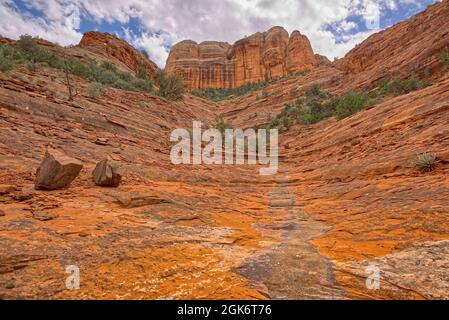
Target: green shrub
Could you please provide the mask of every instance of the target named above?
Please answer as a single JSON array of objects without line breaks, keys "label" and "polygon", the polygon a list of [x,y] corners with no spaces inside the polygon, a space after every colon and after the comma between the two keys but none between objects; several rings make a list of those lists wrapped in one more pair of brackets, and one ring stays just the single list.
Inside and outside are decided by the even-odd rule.
[{"label": "green shrub", "polygon": [[[219,101],[229,99],[235,96],[242,96],[254,91],[266,88],[265,87],[270,83],[266,81],[261,81],[259,82],[246,84],[241,86],[237,88],[227,89],[212,89],[212,88],[200,90],[195,90],[191,93],[197,96],[215,101]],[[268,96],[268,94],[262,94],[263,99]]]},{"label": "green shrub", "polygon": [[449,53],[447,49],[442,53],[441,59],[443,64],[443,66],[445,70],[449,69]]},{"label": "green shrub", "polygon": [[0,57],[0,71],[4,72],[5,73],[9,73],[14,67],[14,66],[13,62],[9,60],[2,57]]},{"label": "green shrub", "polygon": [[137,78],[139,79],[133,79],[131,82],[132,87],[135,88],[135,91],[139,91],[143,92],[152,93],[154,90],[153,83],[151,80],[147,79],[143,79]]},{"label": "green shrub", "polygon": [[[91,80],[91,70],[88,65],[82,63],[74,59],[69,59],[68,61],[69,69],[73,75],[74,75]],[[64,69],[62,61],[53,64],[53,67],[59,69]]]},{"label": "green shrub", "polygon": [[425,88],[429,84],[424,80],[420,80],[417,76],[413,76],[408,79],[403,79],[385,80],[381,82],[379,89],[381,95],[391,95],[398,96],[409,93],[413,91],[418,90]]},{"label": "green shrub", "polygon": [[109,62],[104,62],[99,65],[95,60],[89,59],[87,65],[73,59],[74,61],[70,60],[70,67],[71,73],[101,84],[129,91],[152,92],[153,90],[153,83],[149,78],[145,79],[140,79],[133,77],[130,73],[121,71],[116,68],[116,66]]},{"label": "green shrub", "polygon": [[143,66],[139,66],[136,73],[136,77],[139,79],[150,80],[148,73],[145,67]]},{"label": "green shrub", "polygon": [[299,124],[313,124],[318,122],[322,120],[333,116],[335,112],[337,106],[339,102],[339,97],[329,97],[324,101],[320,99],[307,99],[307,98],[302,101],[302,105],[299,110],[298,119]]},{"label": "green shrub", "polygon": [[63,65],[62,60],[58,57],[52,51],[40,47],[31,36],[27,35],[22,35],[17,42],[17,46],[25,62],[29,66],[27,66],[30,71],[35,71],[38,65],[47,65],[51,67],[57,68],[61,68]]},{"label": "green shrub", "polygon": [[14,67],[15,63],[12,53],[4,46],[0,46],[0,70],[5,73],[9,73]]},{"label": "green shrub", "polygon": [[236,96],[242,96],[255,91],[262,90],[262,95],[256,96],[256,100],[262,99],[266,98],[272,94],[276,94],[280,92],[277,90],[275,90],[270,94],[265,90],[268,85],[278,82],[282,80],[286,80],[291,79],[295,77],[300,77],[305,75],[310,71],[302,71],[275,78],[270,80],[269,81],[267,77],[265,80],[251,83],[245,84],[237,88],[228,88],[212,89],[214,88],[195,90],[191,92],[193,95],[197,96],[211,100],[216,101],[226,100]]},{"label": "green shrub", "polygon": [[179,100],[183,99],[184,89],[183,81],[178,76],[172,75],[167,76],[163,71],[159,70],[156,75],[155,80],[156,85],[159,87],[157,94],[169,100]]},{"label": "green shrub", "polygon": [[116,66],[112,63],[108,61],[104,61],[106,62],[102,62],[100,66],[102,69],[110,71],[114,73],[116,73],[118,72]]},{"label": "green shrub", "polygon": [[216,123],[214,126],[214,128],[219,130],[224,138],[225,135],[225,130],[231,128],[231,126],[227,124],[224,120],[224,116],[225,115],[221,114],[220,115],[216,117]]},{"label": "green shrub", "polygon": [[41,49],[39,47],[32,37],[29,35],[22,35],[17,42],[17,44],[21,51],[27,55],[32,58],[34,56],[38,56]]},{"label": "green shrub", "polygon": [[299,124],[313,124],[325,119],[333,116],[339,101],[338,97],[334,96],[327,92],[321,90],[319,86],[314,86],[305,91],[305,96],[292,104],[288,105],[274,118],[269,118],[267,125],[268,128],[278,128],[282,132],[288,131],[292,125]]},{"label": "green shrub", "polygon": [[100,83],[95,82],[93,83],[92,83],[88,86],[87,91],[89,97],[95,99],[99,97],[104,91],[104,86]]},{"label": "green shrub", "polygon": [[360,93],[351,91],[347,93],[340,97],[338,104],[336,107],[335,114],[338,119],[342,119],[350,116],[358,112],[375,103],[375,100],[369,97],[369,95],[365,93]]},{"label": "green shrub", "polygon": [[[58,69],[73,75],[79,76],[95,83],[130,91],[153,92],[153,83],[147,74],[140,71],[136,74],[140,77],[135,77],[129,73],[118,70],[115,65],[107,61],[100,64],[86,56],[87,64],[75,58],[58,55],[50,50],[40,47],[31,36],[23,35],[17,42],[17,46],[15,47],[0,45],[0,70],[7,72],[11,70],[16,64],[24,64],[30,71],[34,72],[38,66],[45,65],[49,67]],[[179,93],[179,89],[170,77],[164,84],[164,94],[173,97],[175,92]]]},{"label": "green shrub", "polygon": [[320,86],[318,85],[314,85],[312,86],[306,90],[305,95],[306,93],[306,97],[317,97],[315,98],[325,97],[327,93],[321,90]]},{"label": "green shrub", "polygon": [[32,73],[36,72],[37,68],[37,63],[33,62],[29,61],[31,62],[29,62],[26,64],[26,68],[29,70],[27,71],[34,72]]},{"label": "green shrub", "polygon": [[434,170],[438,164],[438,162],[437,158],[435,154],[428,152],[424,152],[426,153],[417,154],[415,161],[415,165],[419,171],[424,172],[430,172]]},{"label": "green shrub", "polygon": [[299,114],[300,114],[299,106],[298,102],[293,103],[295,104],[288,105],[275,117],[268,122],[267,127],[270,128],[277,128],[281,133],[289,130],[291,126],[298,123]]}]

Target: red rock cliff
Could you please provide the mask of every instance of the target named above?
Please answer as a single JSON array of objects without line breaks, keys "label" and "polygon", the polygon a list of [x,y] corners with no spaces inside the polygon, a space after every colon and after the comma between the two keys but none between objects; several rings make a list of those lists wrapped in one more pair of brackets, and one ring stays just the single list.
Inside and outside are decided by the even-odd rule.
[{"label": "red rock cliff", "polygon": [[126,42],[115,36],[108,33],[92,32],[88,32],[83,35],[82,41],[81,39],[79,46],[94,53],[105,57],[109,59],[114,58],[124,65],[132,71],[137,71],[140,66],[144,66],[152,79],[155,75],[158,69],[157,65],[146,57],[143,53],[137,50]]},{"label": "red rock cliff", "polygon": [[308,39],[297,31],[293,32],[290,37],[287,31],[280,27],[273,27],[267,32],[254,34],[238,41],[232,46],[228,43],[208,41],[199,44],[190,40],[185,40],[173,46],[169,55],[166,66],[166,73],[179,75],[184,81],[185,86],[188,90],[212,88],[234,88],[245,84],[278,77],[312,68],[318,64]]},{"label": "red rock cliff", "polygon": [[375,84],[382,79],[389,78],[401,78],[413,75],[429,78],[437,78],[445,71],[442,58],[444,53],[449,51],[449,1],[445,0],[431,6],[425,11],[388,29],[373,35],[350,51],[344,58],[340,60],[334,65],[348,74],[357,75],[358,81],[363,85]]}]

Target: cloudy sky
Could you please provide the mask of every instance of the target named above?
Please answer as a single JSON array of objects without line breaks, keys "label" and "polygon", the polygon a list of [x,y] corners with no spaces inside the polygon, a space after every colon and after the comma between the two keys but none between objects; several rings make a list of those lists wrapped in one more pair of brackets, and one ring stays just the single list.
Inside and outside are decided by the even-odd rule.
[{"label": "cloudy sky", "polygon": [[371,34],[388,27],[417,13],[439,0],[195,0],[0,0],[0,35],[16,39],[22,34],[38,36],[63,45],[77,44],[85,31],[93,30],[114,33],[140,49],[146,50],[150,56],[160,67],[164,67],[170,46],[183,39],[192,39],[198,42],[209,40],[227,41],[231,43],[247,35],[266,30],[275,25],[283,26],[290,32],[296,29],[309,37],[315,52],[325,55],[329,58],[340,57]]}]

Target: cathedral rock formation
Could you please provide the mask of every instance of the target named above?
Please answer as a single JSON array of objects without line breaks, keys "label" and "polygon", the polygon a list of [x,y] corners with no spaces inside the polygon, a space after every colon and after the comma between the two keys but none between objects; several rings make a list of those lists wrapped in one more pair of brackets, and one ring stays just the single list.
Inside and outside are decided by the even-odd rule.
[{"label": "cathedral rock formation", "polygon": [[223,42],[207,41],[199,44],[190,40],[183,41],[173,46],[169,55],[166,66],[166,73],[179,75],[183,80],[187,90],[214,88],[235,88],[245,84],[271,79],[310,69],[318,64],[308,39],[298,31],[294,31],[290,36],[286,30],[281,27],[274,27],[266,32],[254,34],[238,41],[233,45]]}]

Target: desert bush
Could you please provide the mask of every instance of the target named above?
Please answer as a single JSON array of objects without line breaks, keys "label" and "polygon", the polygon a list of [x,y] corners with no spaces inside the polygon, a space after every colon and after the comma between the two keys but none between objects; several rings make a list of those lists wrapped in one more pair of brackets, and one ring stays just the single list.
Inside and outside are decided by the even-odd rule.
[{"label": "desert bush", "polygon": [[213,127],[221,132],[223,138],[225,135],[225,130],[227,129],[231,129],[231,126],[225,122],[223,113],[221,114],[216,117],[216,122],[214,126]]},{"label": "desert bush", "polygon": [[139,66],[136,73],[136,77],[139,79],[150,80],[148,73],[145,67],[143,66]]},{"label": "desert bush", "polygon": [[148,79],[144,79],[136,78],[138,79],[133,79],[131,82],[132,87],[137,91],[145,92],[149,93],[153,93],[154,90],[154,86],[153,81],[152,81]]},{"label": "desert bush", "polygon": [[[256,100],[267,98],[270,94],[265,90],[268,85],[284,80],[287,80],[296,77],[300,77],[306,75],[309,71],[302,71],[271,79],[269,81],[267,77],[265,80],[251,83],[245,84],[237,88],[233,88],[211,89],[213,88],[192,91],[192,94],[197,96],[211,100],[216,101],[226,100],[236,96],[242,96],[255,91],[263,90],[261,95],[256,96]],[[276,94],[280,91],[274,90],[271,94]]]},{"label": "desert bush", "polygon": [[7,73],[11,71],[14,68],[15,62],[13,58],[12,53],[4,46],[0,46],[0,70],[5,73]]},{"label": "desert bush", "polygon": [[100,66],[102,69],[110,71],[114,73],[117,73],[117,69],[115,65],[112,63],[108,61],[103,61],[105,62],[102,62]]},{"label": "desert bush", "polygon": [[36,72],[37,68],[37,63],[33,62],[28,62],[27,64],[26,62],[26,67],[28,71],[32,72]]},{"label": "desert bush", "polygon": [[430,172],[434,170],[438,164],[438,161],[436,155],[430,152],[424,152],[426,153],[417,154],[415,161],[415,165],[419,171],[424,172]]},{"label": "desert bush", "polygon": [[379,89],[380,95],[391,95],[398,96],[409,93],[413,91],[422,89],[429,85],[428,84],[427,81],[419,79],[416,75],[406,79],[401,79],[385,80],[381,82]]},{"label": "desert bush", "polygon": [[277,115],[268,122],[267,127],[270,128],[277,128],[281,133],[289,130],[291,126],[298,123],[300,112],[299,106],[298,102],[294,102],[296,103],[285,106],[283,110]]},{"label": "desert bush", "polygon": [[254,91],[260,90],[265,88],[269,83],[268,81],[261,81],[259,82],[251,83],[243,85],[237,88],[219,89],[212,89],[212,88],[200,90],[193,90],[192,94],[197,96],[215,101],[219,101],[229,99],[235,96],[242,96]]},{"label": "desert bush", "polygon": [[21,35],[17,43],[18,46],[22,52],[30,56],[30,57],[37,56],[39,53],[40,49],[36,42],[34,40],[30,35]]},{"label": "desert bush", "polygon": [[31,36],[23,35],[18,41],[16,47],[0,45],[0,70],[5,72],[10,71],[16,64],[24,64],[29,70],[34,72],[38,66],[46,66],[61,70],[71,75],[75,75],[96,83],[121,89],[130,91],[153,92],[153,83],[146,74],[145,78],[141,73],[140,75],[142,79],[135,77],[129,73],[118,70],[115,65],[108,61],[99,64],[93,59],[86,57],[87,63],[84,63],[77,59],[52,52],[51,50],[40,47]]},{"label": "desert bush", "polygon": [[338,97],[336,97],[327,92],[322,90],[318,85],[315,85],[306,90],[305,97],[296,101],[297,112],[296,113],[297,119],[297,123],[304,124],[313,124],[330,117],[334,114],[338,101]]},{"label": "desert bush", "polygon": [[307,89],[305,93],[307,98],[308,97],[325,98],[327,94],[326,92],[322,91],[319,85],[313,85]]},{"label": "desert bush", "polygon": [[104,91],[104,87],[101,83],[95,82],[93,83],[92,83],[88,86],[87,91],[89,97],[95,99],[99,97]]},{"label": "desert bush", "polygon": [[156,85],[159,87],[157,94],[169,100],[180,100],[183,98],[184,88],[183,82],[178,76],[172,75],[166,75],[163,71],[159,70],[156,75],[155,80]]},{"label": "desert bush", "polygon": [[303,98],[297,100],[292,104],[286,106],[276,117],[272,118],[270,117],[267,123],[267,128],[277,128],[281,132],[288,131],[292,125],[299,124],[313,124],[325,119],[333,116],[339,101],[339,98],[325,91],[322,91],[319,86],[312,86],[311,88],[307,89]]},{"label": "desert bush", "polygon": [[27,35],[22,35],[18,41],[17,46],[24,61],[23,62],[28,65],[28,69],[35,71],[38,65],[46,65],[50,67],[60,69],[64,67],[64,64],[61,58],[57,56],[54,52],[40,47],[31,36]]},{"label": "desert bush", "polygon": [[147,107],[147,103],[146,105],[145,101],[141,100],[139,101],[138,102],[138,106],[141,108],[146,108]]},{"label": "desert bush", "polygon": [[[69,69],[72,74],[92,81],[92,77],[91,70],[89,66],[89,65],[84,64],[72,58],[69,58],[67,62],[68,66]],[[61,62],[61,66],[58,66],[59,63],[56,64],[54,64],[54,67],[58,69],[63,69],[62,64]]]},{"label": "desert bush", "polygon": [[153,86],[152,82],[149,78],[145,80],[134,77],[129,73],[118,70],[115,65],[109,62],[104,62],[99,65],[94,59],[88,59],[88,65],[84,64],[76,60],[70,63],[72,73],[92,81],[99,83],[103,85],[125,90],[132,91],[149,92],[150,94],[153,90]]},{"label": "desert bush", "polygon": [[298,119],[299,124],[313,124],[318,122],[322,120],[333,116],[335,112],[337,106],[339,102],[339,98],[335,96],[323,100],[315,99],[307,99],[307,98],[302,101],[302,105],[299,110]]},{"label": "desert bush", "polygon": [[444,51],[443,52],[441,58],[443,66],[445,70],[449,69],[449,53],[447,49]]},{"label": "desert bush", "polygon": [[352,91],[341,96],[336,107],[335,111],[335,115],[338,119],[342,119],[350,116],[374,104],[376,100],[372,98],[366,93],[360,93]]}]

